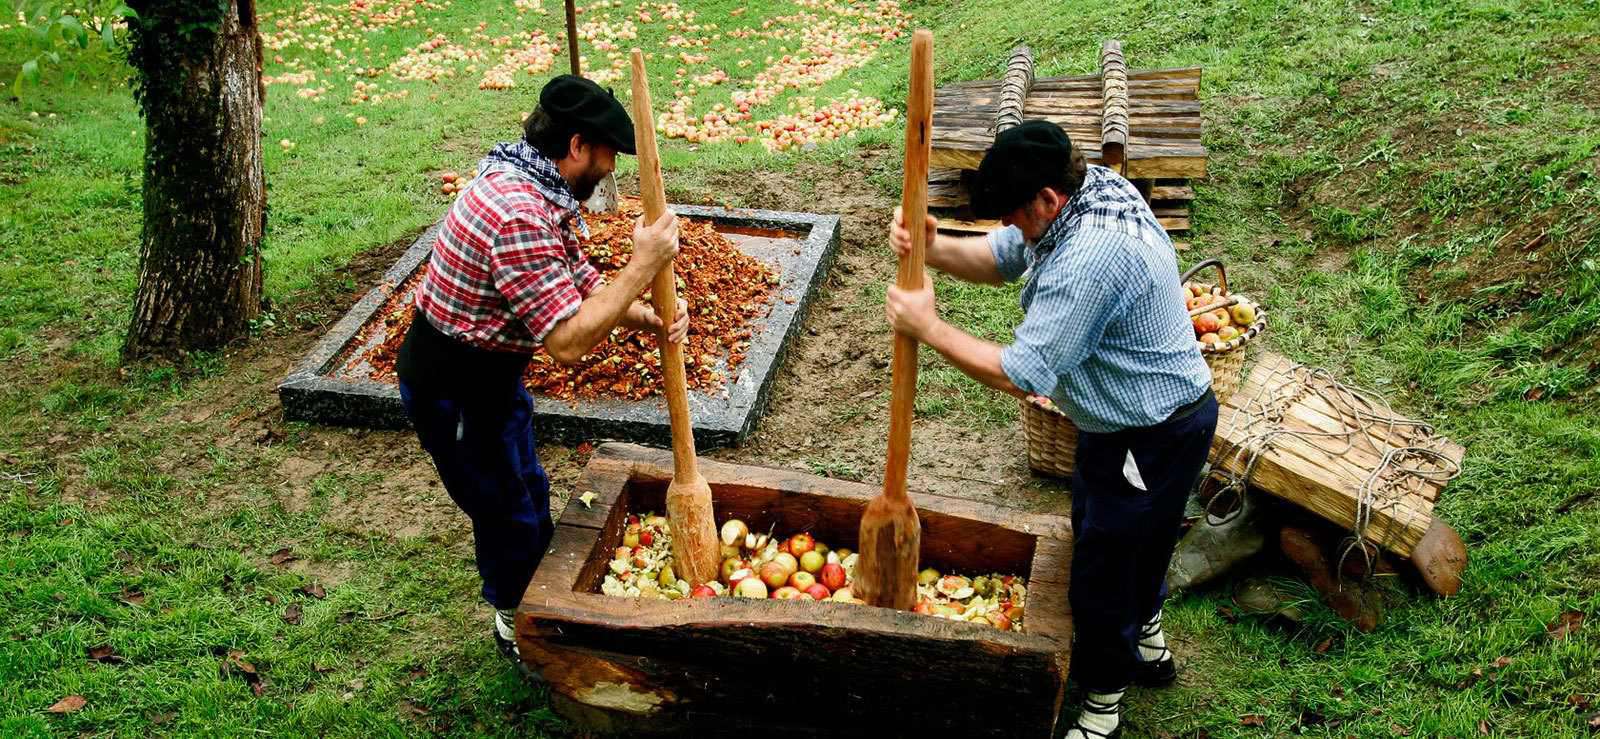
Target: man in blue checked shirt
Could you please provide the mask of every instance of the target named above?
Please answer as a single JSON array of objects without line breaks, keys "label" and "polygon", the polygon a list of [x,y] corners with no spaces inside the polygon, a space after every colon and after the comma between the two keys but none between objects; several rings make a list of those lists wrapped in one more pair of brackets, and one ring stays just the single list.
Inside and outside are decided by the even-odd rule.
[{"label": "man in blue checked shirt", "polygon": [[[939,319],[931,283],[916,292],[889,287],[886,312],[893,328],[934,348],[961,371],[985,385],[1018,396],[1037,394],[1050,397],[1080,429],[1072,484],[1074,541],[1070,596],[1076,631],[1072,676],[1085,693],[1082,709],[1066,737],[1102,739],[1118,734],[1121,698],[1130,685],[1165,686],[1176,678],[1176,668],[1160,625],[1166,575],[1189,493],[1205,462],[1216,426],[1217,405],[1183,300],[1173,245],[1133,185],[1103,166],[1086,166],[1064,131],[1048,121],[1029,121],[999,134],[971,184],[973,206],[979,217],[999,218],[1005,227],[980,237],[936,236],[936,219],[928,218],[927,264],[959,279],[987,285],[1022,280],[1021,305],[1025,314],[1010,346],[982,340]],[[891,244],[901,254],[909,250],[909,234],[899,211],[890,229]]]}]

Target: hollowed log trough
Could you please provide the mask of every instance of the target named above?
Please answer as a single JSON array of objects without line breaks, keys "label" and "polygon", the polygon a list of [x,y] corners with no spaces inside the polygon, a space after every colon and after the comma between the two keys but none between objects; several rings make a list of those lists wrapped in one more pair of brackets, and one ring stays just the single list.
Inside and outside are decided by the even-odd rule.
[{"label": "hollowed log trough", "polygon": [[[1061,705],[1070,654],[1071,622],[1067,598],[1071,545],[1070,521],[1064,517],[1031,514],[949,497],[913,494],[923,524],[921,562],[945,572],[1026,576],[1029,587],[1023,633],[895,610],[843,603],[715,598],[671,601],[607,596],[598,592],[613,550],[621,543],[628,513],[660,512],[673,469],[669,452],[628,444],[606,444],[597,449],[574,491],[597,494],[589,509],[574,500],[559,522],[552,544],[522,600],[516,622],[520,654],[548,683],[555,708],[581,729],[602,733],[713,736],[757,730],[760,736],[842,736],[882,727],[897,735],[926,730],[959,732],[961,736],[1051,737]],[[718,523],[739,517],[757,531],[812,532],[820,540],[854,549],[861,511],[876,487],[788,471],[702,460],[702,471],[713,489]]]}]

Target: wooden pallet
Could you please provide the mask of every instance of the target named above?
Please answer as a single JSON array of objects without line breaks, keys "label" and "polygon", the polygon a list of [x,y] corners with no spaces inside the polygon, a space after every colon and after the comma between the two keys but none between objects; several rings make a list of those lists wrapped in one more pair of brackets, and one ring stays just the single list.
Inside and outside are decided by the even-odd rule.
[{"label": "wooden pallet", "polygon": [[[1331,454],[1324,449],[1335,441],[1316,442],[1292,436],[1277,436],[1258,460],[1249,480],[1251,487],[1296,504],[1341,527],[1353,528],[1358,510],[1358,496],[1363,482],[1378,466],[1385,450],[1416,445],[1440,452],[1459,466],[1465,452],[1461,446],[1413,426],[1370,430],[1356,436],[1354,444],[1342,454]],[[1396,472],[1386,472],[1383,479],[1400,487],[1398,495],[1373,507],[1366,538],[1370,543],[1414,562],[1430,587],[1443,594],[1453,594],[1460,586],[1459,576],[1466,563],[1466,552],[1457,534],[1433,513],[1443,488],[1439,483]],[[1249,422],[1252,412],[1259,416],[1262,406],[1251,401],[1272,396],[1295,380],[1294,362],[1280,355],[1262,352],[1242,385],[1221,407],[1211,458],[1213,466],[1230,475],[1243,475],[1249,456],[1240,452],[1252,431]],[[1293,431],[1336,433],[1348,428],[1339,411],[1314,394],[1301,394],[1282,411],[1278,426]]]},{"label": "wooden pallet", "polygon": [[960,210],[969,204],[962,173],[975,170],[998,132],[1025,119],[1044,118],[1063,127],[1089,163],[1109,166],[1135,182],[1146,196],[1167,231],[1186,231],[1190,228],[1189,205],[1195,194],[1189,181],[1206,176],[1207,152],[1202,142],[1201,106],[1198,97],[1201,68],[1185,68],[1126,71],[1119,43],[1110,40],[1102,50],[1102,70],[1095,74],[1034,79],[1032,53],[1024,46],[1012,51],[1005,78],[950,84],[936,91],[929,191],[929,207]]}]

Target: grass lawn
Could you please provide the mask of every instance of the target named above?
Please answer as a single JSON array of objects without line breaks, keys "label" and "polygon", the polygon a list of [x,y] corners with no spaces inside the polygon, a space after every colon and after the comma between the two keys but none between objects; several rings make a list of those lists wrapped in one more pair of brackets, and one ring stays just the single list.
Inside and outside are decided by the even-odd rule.
[{"label": "grass lawn", "polygon": [[[1129,6],[1073,0],[1052,3],[746,4],[584,3],[586,69],[607,70],[634,44],[652,52],[652,96],[661,115],[693,84],[684,116],[727,111],[796,67],[782,62],[808,42],[838,52],[815,71],[822,84],[760,97],[743,129],[857,96],[901,107],[907,40],[881,38],[901,17],[934,30],[938,81],[993,77],[1018,38],[1033,46],[1042,76],[1090,71],[1102,38],[1120,37],[1134,67],[1202,65],[1212,177],[1199,183],[1190,253],[1226,257],[1238,286],[1272,307],[1271,347],[1381,392],[1467,446],[1467,466],[1438,509],[1466,539],[1473,558],[1460,596],[1443,601],[1403,587],[1376,634],[1358,635],[1314,603],[1304,624],[1226,618],[1227,585],[1176,599],[1166,617],[1187,673],[1175,689],[1134,694],[1133,735],[1587,736],[1600,706],[1600,88],[1600,4],[1594,0],[1176,1]],[[10,82],[33,47],[11,16],[0,33],[0,377],[0,719],[0,734],[563,734],[541,690],[518,681],[488,643],[468,538],[408,437],[282,424],[271,388],[291,359],[347,306],[403,241],[443,213],[437,172],[469,172],[491,142],[513,138],[543,79],[566,67],[560,48],[561,5],[547,0],[326,4],[265,0],[269,216],[265,250],[269,308],[249,346],[168,366],[117,366],[136,275],[143,130],[118,61],[96,51],[68,54],[16,100]],[[764,206],[758,190],[726,185],[747,178],[824,173],[881,210],[898,199],[899,117],[837,142],[773,153],[758,144],[663,139],[667,186],[680,198]],[[1015,407],[928,358],[918,408],[927,419],[999,435],[1015,428]],[[1011,293],[939,283],[948,316],[1001,339],[1017,318]],[[835,278],[845,311],[875,319],[883,271]],[[513,49],[543,72],[515,71],[511,90],[479,90],[480,80]],[[855,422],[884,413],[813,376]],[[1546,628],[1568,610],[1587,615],[1585,626],[1558,640]],[[81,711],[56,715],[45,709],[69,694],[87,699]],[[845,238],[865,255],[878,232],[860,227]],[[573,450],[548,449],[551,469],[573,468]],[[821,473],[874,474],[814,461]],[[797,199],[824,183],[796,179]],[[444,51],[416,51],[442,33]]]}]

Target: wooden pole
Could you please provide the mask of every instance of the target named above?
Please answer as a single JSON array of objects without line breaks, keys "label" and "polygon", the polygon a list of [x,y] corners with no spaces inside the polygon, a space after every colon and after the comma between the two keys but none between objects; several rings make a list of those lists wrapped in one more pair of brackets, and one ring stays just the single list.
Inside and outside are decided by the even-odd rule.
[{"label": "wooden pole", "polygon": [[576,33],[576,17],[575,0],[565,0],[565,11],[570,69],[570,73],[576,76],[581,76],[578,46],[578,41]]},{"label": "wooden pole", "polygon": [[[863,599],[873,605],[907,610],[915,605],[921,526],[906,487],[916,384],[918,344],[913,338],[897,333],[894,339],[889,439],[883,493],[869,502],[861,522],[859,541],[861,556],[856,579]],[[912,36],[910,82],[907,106],[902,209],[912,236],[911,252],[900,259],[896,283],[900,288],[913,290],[923,288],[926,243],[927,183],[931,138],[932,96],[932,32],[921,28]]]},{"label": "wooden pole", "polygon": [[[676,317],[676,279],[673,266],[670,262],[656,275],[652,287],[652,303],[663,324],[658,340],[672,435],[675,474],[666,494],[666,506],[671,525],[673,556],[678,575],[696,586],[717,578],[719,566],[719,553],[710,488],[698,470],[691,418],[689,412],[682,346],[668,341],[667,332]],[[637,48],[632,51],[632,97],[641,197],[646,223],[654,223],[667,211],[647,79],[642,54]]]},{"label": "wooden pole", "polygon": [[1121,174],[1126,174],[1126,149],[1129,131],[1127,69],[1120,42],[1116,40],[1107,40],[1101,48],[1102,115],[1101,152],[1103,164]]}]

